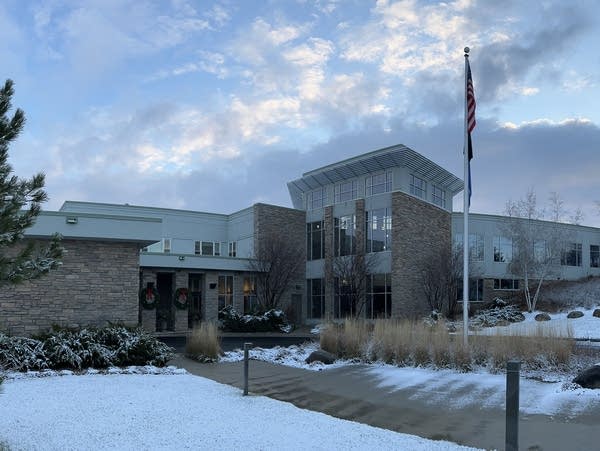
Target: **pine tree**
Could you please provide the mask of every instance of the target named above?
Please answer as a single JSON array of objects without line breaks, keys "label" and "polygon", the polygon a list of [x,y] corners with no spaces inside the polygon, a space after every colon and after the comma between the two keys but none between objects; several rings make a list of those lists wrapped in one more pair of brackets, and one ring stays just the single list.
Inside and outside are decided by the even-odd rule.
[{"label": "pine tree", "polygon": [[50,242],[44,245],[24,238],[24,231],[33,225],[41,210],[41,204],[47,201],[47,195],[43,189],[45,180],[44,173],[35,174],[31,179],[22,179],[13,174],[13,170],[8,161],[8,145],[17,138],[25,123],[25,117],[22,109],[16,109],[11,119],[8,114],[11,107],[11,99],[14,93],[12,80],[7,80],[0,92],[0,287],[17,284],[23,281],[36,278],[59,266],[63,250],[60,244],[60,237],[56,234]]}]

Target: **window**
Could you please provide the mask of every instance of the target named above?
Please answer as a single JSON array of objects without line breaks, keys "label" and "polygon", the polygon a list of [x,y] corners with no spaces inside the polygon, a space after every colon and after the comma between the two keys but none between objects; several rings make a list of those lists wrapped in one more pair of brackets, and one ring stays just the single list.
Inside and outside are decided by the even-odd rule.
[{"label": "window", "polygon": [[334,280],[334,314],[335,318],[347,318],[355,315],[357,307],[355,304],[357,296],[355,292],[353,292],[352,285],[349,281],[336,277]]},{"label": "window", "polygon": [[220,256],[220,249],[221,247],[219,242],[215,242],[214,245],[214,255],[216,256]]},{"label": "window", "polygon": [[256,291],[256,281],[254,277],[245,277],[243,283],[243,292],[244,310],[244,314],[249,314],[257,311],[258,304],[257,300]]},{"label": "window", "polygon": [[325,297],[325,286],[324,279],[307,279],[307,302],[308,300],[307,310],[308,318],[323,318],[325,311],[324,301]]},{"label": "window", "polygon": [[582,243],[566,243],[561,255],[561,265],[566,266],[582,266]]},{"label": "window", "polygon": [[307,193],[307,202],[306,207],[308,210],[312,210],[323,207],[325,204],[326,193],[325,188],[321,188]]},{"label": "window", "polygon": [[436,186],[432,186],[432,201],[434,204],[444,208],[446,207],[446,191]]},{"label": "window", "polygon": [[167,238],[163,239],[163,252],[166,253],[170,253],[171,251],[171,240],[170,238]]},{"label": "window", "polygon": [[229,275],[229,276],[220,275],[218,278],[218,309],[220,310],[227,306],[233,305],[233,276]]},{"label": "window", "polygon": [[202,246],[201,251],[202,249],[202,255],[210,256],[214,255],[214,246],[213,242],[202,241]]},{"label": "window", "polygon": [[392,219],[390,209],[385,208],[383,209],[372,210],[366,212],[366,253],[391,250],[391,223]]},{"label": "window", "polygon": [[336,256],[352,255],[356,253],[356,218],[354,214],[349,216],[343,216],[338,218],[334,218],[334,255]]},{"label": "window", "polygon": [[590,245],[590,267],[592,267],[596,268],[600,267],[600,246],[598,245]]},{"label": "window", "polygon": [[387,171],[389,172],[384,172],[367,176],[365,180],[365,188],[366,196],[370,196],[386,192],[392,192],[392,171]]},{"label": "window", "polygon": [[[477,234],[469,234],[469,261],[484,261],[484,239],[483,235]],[[462,248],[463,244],[463,234],[455,234],[455,244]]]},{"label": "window", "polygon": [[494,254],[494,262],[503,262],[508,263],[512,261],[513,247],[512,240],[511,238],[501,237],[498,236],[493,238]]},{"label": "window", "polygon": [[[483,291],[484,279],[469,279],[469,302],[483,302]],[[463,283],[462,278],[457,285],[457,300],[463,301]]]},{"label": "window", "polygon": [[201,241],[195,241],[194,244],[194,254],[196,255],[200,255],[202,254],[201,247]]},{"label": "window", "polygon": [[422,179],[414,175],[411,175],[410,184],[410,193],[418,197],[425,199],[427,198],[427,186],[426,182]]},{"label": "window", "polygon": [[324,258],[324,242],[323,225],[323,221],[316,221],[318,222],[307,223],[307,260],[316,260]]},{"label": "window", "polygon": [[366,290],[367,296],[366,316],[371,319],[391,317],[392,300],[391,295],[391,274],[376,274],[367,276]]},{"label": "window", "polygon": [[233,241],[228,244],[229,249],[228,253],[229,257],[236,257],[237,252],[236,251],[237,246],[235,241]]},{"label": "window", "polygon": [[517,279],[494,279],[494,290],[518,290],[519,288],[519,280]]},{"label": "window", "polygon": [[356,199],[358,193],[357,191],[358,185],[356,181],[350,181],[337,184],[334,187],[334,203],[338,203]]}]

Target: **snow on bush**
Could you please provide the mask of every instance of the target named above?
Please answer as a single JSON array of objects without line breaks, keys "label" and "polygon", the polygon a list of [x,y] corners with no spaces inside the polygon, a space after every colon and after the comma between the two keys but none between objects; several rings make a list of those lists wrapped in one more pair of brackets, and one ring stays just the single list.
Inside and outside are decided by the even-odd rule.
[{"label": "snow on bush", "polygon": [[282,310],[271,309],[259,315],[240,315],[232,306],[228,306],[219,311],[219,319],[221,322],[221,328],[226,331],[233,332],[269,332],[274,331],[287,333],[291,332],[292,328],[288,322],[285,314]]},{"label": "snow on bush", "polygon": [[112,366],[145,365],[164,366],[172,356],[172,349],[152,336],[140,329],[130,329],[120,326],[110,326],[105,328],[73,330],[66,329],[54,330],[34,338],[11,337],[0,334],[0,368],[15,371],[54,369],[67,369],[80,370],[84,368],[106,368]]},{"label": "snow on bush", "polygon": [[491,327],[499,325],[505,325],[509,323],[520,322],[524,321],[525,317],[518,307],[514,305],[508,304],[500,298],[496,298],[494,301],[494,308],[483,310],[479,312],[470,320],[470,324],[477,327]]}]

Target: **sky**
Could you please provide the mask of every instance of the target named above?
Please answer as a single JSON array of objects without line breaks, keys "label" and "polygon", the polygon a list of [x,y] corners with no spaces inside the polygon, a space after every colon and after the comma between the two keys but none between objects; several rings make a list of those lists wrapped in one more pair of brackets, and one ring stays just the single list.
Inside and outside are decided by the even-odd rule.
[{"label": "sky", "polygon": [[[471,212],[502,214],[507,201],[523,198],[529,190],[535,191],[541,208],[555,191],[565,204],[565,219],[581,208],[584,224],[600,227],[600,129],[600,26],[600,4],[592,0],[557,1],[465,0],[450,1],[284,0],[247,1],[125,0],[3,0],[0,5],[0,57],[3,78],[15,80],[14,106],[24,109],[27,121],[24,131],[10,149],[10,162],[21,178],[44,171],[49,201],[44,208],[55,211],[67,200],[121,203],[231,213],[257,202],[292,206],[286,183],[313,169],[386,146],[404,144],[463,178],[464,46],[469,46],[477,109],[473,143]],[[461,194],[454,199],[454,210],[463,210]]]}]

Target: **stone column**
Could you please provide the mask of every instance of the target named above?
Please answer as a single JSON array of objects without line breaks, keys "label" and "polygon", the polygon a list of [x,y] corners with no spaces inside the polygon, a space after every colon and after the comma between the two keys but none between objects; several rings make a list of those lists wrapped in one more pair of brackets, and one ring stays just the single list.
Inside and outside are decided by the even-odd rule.
[{"label": "stone column", "polygon": [[324,223],[323,227],[324,239],[324,271],[325,293],[325,318],[334,318],[334,281],[333,274],[334,242],[334,229],[333,206],[326,206],[324,209]]},{"label": "stone column", "polygon": [[[214,272],[207,272],[205,276],[205,283],[204,285],[205,295],[203,296],[202,311],[204,321],[218,321],[218,273]],[[210,288],[212,283],[215,288]]]},{"label": "stone column", "polygon": [[[187,332],[188,328],[188,308],[184,309],[180,309],[175,306],[174,325],[173,332]],[[175,284],[175,290],[182,288],[188,288],[188,275],[187,271],[177,271],[174,278]],[[188,300],[188,306],[189,304],[189,298]]]}]

